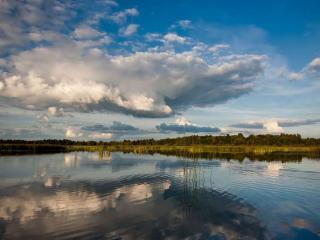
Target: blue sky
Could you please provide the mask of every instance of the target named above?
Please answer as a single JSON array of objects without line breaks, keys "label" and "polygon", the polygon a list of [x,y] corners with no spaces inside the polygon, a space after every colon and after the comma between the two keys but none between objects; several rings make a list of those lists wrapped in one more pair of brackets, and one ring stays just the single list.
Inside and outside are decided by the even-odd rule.
[{"label": "blue sky", "polygon": [[299,133],[306,137],[319,137],[320,133],[320,44],[320,18],[318,11],[320,5],[318,1],[156,1],[115,1],[111,0],[83,1],[42,0],[34,1],[0,1],[0,138],[18,138],[27,139],[58,138],[103,140],[152,137],[157,138],[193,134],[234,134],[240,132],[245,134],[278,133]]}]

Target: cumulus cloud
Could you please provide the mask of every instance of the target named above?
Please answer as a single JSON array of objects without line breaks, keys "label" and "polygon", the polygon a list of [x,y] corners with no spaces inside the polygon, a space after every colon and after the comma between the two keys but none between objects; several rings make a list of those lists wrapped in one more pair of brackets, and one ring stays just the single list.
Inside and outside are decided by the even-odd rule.
[{"label": "cumulus cloud", "polygon": [[181,109],[185,109],[191,106],[204,106],[217,104],[242,95],[248,92],[252,89],[254,81],[264,72],[266,57],[262,55],[233,55],[219,58],[216,62],[210,64],[204,59],[190,52],[138,52],[127,55],[112,55],[99,54],[85,49],[71,42],[66,42],[61,45],[50,47],[38,47],[12,56],[10,74],[2,75],[0,79],[1,86],[0,95],[8,100],[11,105],[25,107],[32,105],[37,109],[42,109],[54,106],[68,107],[77,111],[107,110],[120,112],[137,116],[162,117],[170,115]]},{"label": "cumulus cloud", "polygon": [[175,122],[177,123],[175,124],[182,125],[191,125],[191,122],[184,117],[178,117]]},{"label": "cumulus cloud", "polygon": [[120,28],[119,33],[123,36],[130,36],[136,33],[138,29],[139,25],[137,24],[130,24],[126,27]]},{"label": "cumulus cloud", "polygon": [[47,0],[49,1],[41,0],[37,1],[27,0],[22,3],[18,0],[4,0],[0,2],[0,54],[7,54],[20,48],[24,47],[33,40],[31,35],[29,33],[45,29],[56,29],[59,27],[63,28],[64,21],[69,21],[66,17],[66,5],[54,0]]},{"label": "cumulus cloud", "polygon": [[83,26],[80,26],[75,29],[73,34],[75,38],[80,39],[86,39],[99,38],[104,36],[107,34],[98,31],[98,30],[92,28],[92,27],[85,25],[81,25]]},{"label": "cumulus cloud", "polygon": [[230,127],[238,128],[253,129],[265,129],[269,132],[279,132],[283,131],[283,128],[290,127],[295,127],[308,125],[312,125],[320,123],[320,119],[315,119],[295,120],[278,120],[273,119],[269,120],[254,121],[239,123],[231,125]]},{"label": "cumulus cloud", "polygon": [[272,121],[267,121],[264,123],[263,124],[263,128],[267,130],[267,132],[274,133],[279,133],[283,131],[282,127],[280,127],[277,121],[274,121],[270,120]]},{"label": "cumulus cloud", "polygon": [[[166,117],[193,106],[203,107],[218,104],[250,92],[256,80],[264,73],[266,57],[262,55],[233,55],[226,57],[217,57],[210,59],[204,56],[205,48],[194,51],[177,51],[167,46],[176,44],[166,44],[150,49],[137,52],[127,52],[123,54],[109,54],[105,47],[113,40],[107,34],[98,30],[96,22],[92,21],[75,22],[68,24],[77,12],[75,8],[78,4],[62,4],[58,1],[53,0],[47,1],[26,1],[25,6],[14,0],[12,1],[1,1],[0,15],[1,25],[0,33],[6,37],[0,38],[0,48],[8,49],[8,43],[12,42],[16,48],[19,44],[14,43],[14,39],[29,38],[21,41],[28,48],[17,51],[5,60],[0,62],[6,71],[0,71],[0,96],[5,105],[36,110],[46,110],[50,107],[54,106],[71,111],[110,111],[123,113],[141,117]],[[133,8],[110,14],[108,19],[121,24],[126,23],[127,17],[139,15],[138,9]],[[187,39],[174,33],[168,33],[164,36],[158,35],[147,35],[152,39],[159,37],[159,43],[186,43]],[[138,25],[130,24],[122,30],[123,35],[128,36],[136,32]],[[89,8],[88,14],[97,20],[102,12],[91,13]],[[116,5],[111,1],[101,1],[107,6]],[[180,25],[189,25],[189,20],[181,20]],[[13,33],[14,29],[22,29],[25,25],[25,32],[17,31]],[[29,15],[27,9],[35,9]],[[29,44],[28,40],[38,44]],[[50,41],[50,44],[41,42],[43,41]],[[12,29],[8,28],[12,21]]]},{"label": "cumulus cloud", "polygon": [[220,129],[215,127],[205,126],[200,126],[192,123],[183,117],[179,117],[181,118],[177,118],[175,123],[168,124],[166,123],[162,123],[155,127],[161,132],[167,132],[186,133],[216,133],[220,132]]},{"label": "cumulus cloud", "polygon": [[305,71],[309,72],[310,73],[318,73],[319,75],[320,71],[320,57],[314,59],[305,67]]},{"label": "cumulus cloud", "polygon": [[[111,7],[118,4],[113,1],[109,0],[91,2],[87,1],[75,1],[75,2],[55,0],[25,0],[22,4],[20,0],[4,0],[0,2],[0,56],[7,56],[13,53],[28,49],[34,45],[41,44],[50,45],[69,37],[69,34],[76,38],[84,38],[96,36],[101,36],[105,33],[100,32],[88,25],[98,22],[102,18],[109,14]],[[110,37],[104,36],[105,39],[110,39]],[[81,17],[79,14],[81,11]]]},{"label": "cumulus cloud", "polygon": [[308,78],[320,77],[320,57],[318,57],[314,59],[309,63],[300,71],[294,72],[290,71],[287,69],[282,69],[279,74],[280,77],[284,77],[290,80],[302,80]]},{"label": "cumulus cloud", "polygon": [[68,127],[65,131],[65,137],[68,138],[79,138],[83,136],[83,133],[79,132],[73,128],[72,127]]},{"label": "cumulus cloud", "polygon": [[164,35],[163,39],[168,42],[174,42],[181,43],[181,44],[186,42],[186,38],[184,37],[182,37],[178,35],[175,33],[168,33]]},{"label": "cumulus cloud", "polygon": [[109,18],[116,23],[121,24],[126,22],[128,17],[131,16],[138,16],[139,14],[138,10],[135,8],[129,8],[131,9],[126,9],[122,11],[117,12],[111,15]]}]

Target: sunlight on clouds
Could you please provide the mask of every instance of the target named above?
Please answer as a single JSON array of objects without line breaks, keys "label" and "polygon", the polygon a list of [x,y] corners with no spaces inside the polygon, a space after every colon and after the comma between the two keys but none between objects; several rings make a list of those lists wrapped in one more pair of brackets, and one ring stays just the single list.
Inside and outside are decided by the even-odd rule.
[{"label": "sunlight on clouds", "polygon": [[263,126],[268,132],[273,133],[279,133],[283,131],[283,129],[279,126],[277,121],[271,121],[273,120],[269,121],[268,121],[263,124]]},{"label": "sunlight on clouds", "polygon": [[89,138],[98,139],[108,139],[112,138],[113,134],[111,133],[92,133],[88,135]]},{"label": "sunlight on clouds", "polygon": [[180,108],[187,108],[193,105],[198,106],[204,106],[226,101],[231,98],[237,97],[251,90],[251,84],[264,70],[265,57],[257,55],[240,55],[222,58],[220,62],[209,64],[202,58],[189,52],[176,53],[172,52],[139,52],[126,56],[108,56],[93,54],[72,43],[65,43],[64,45],[53,47],[40,47],[20,53],[12,59],[12,73],[0,80],[3,86],[0,95],[13,99],[15,105],[33,105],[40,109],[46,108],[54,105],[73,109],[77,111],[109,110],[131,114],[137,116],[168,116]]},{"label": "sunlight on clouds", "polygon": [[74,129],[70,127],[66,129],[65,133],[65,137],[70,138],[78,138],[83,136],[83,133],[79,133]]},{"label": "sunlight on clouds", "polygon": [[191,125],[191,122],[189,121],[184,117],[177,117],[175,122],[177,123],[175,124],[182,125]]},{"label": "sunlight on clouds", "polygon": [[163,37],[165,41],[171,42],[184,43],[186,40],[186,38],[180,36],[175,33],[166,33],[168,34],[164,35],[164,37]]},{"label": "sunlight on clouds", "polygon": [[162,123],[156,127],[160,132],[167,133],[171,132],[182,133],[218,133],[222,130],[216,127],[206,126],[200,126],[196,124],[194,124],[187,120],[185,117],[181,116],[176,119],[175,123],[171,123],[167,124],[168,123]]}]

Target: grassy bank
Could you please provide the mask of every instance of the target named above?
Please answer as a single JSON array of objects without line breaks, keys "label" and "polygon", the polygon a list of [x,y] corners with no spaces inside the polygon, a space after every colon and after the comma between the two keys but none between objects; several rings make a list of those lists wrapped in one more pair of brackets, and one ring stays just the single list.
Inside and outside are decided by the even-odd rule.
[{"label": "grassy bank", "polygon": [[221,153],[249,153],[262,154],[274,152],[290,152],[294,153],[301,152],[320,152],[320,146],[246,146],[242,146],[214,145],[202,145],[180,146],[156,145],[119,145],[115,146],[106,146],[107,151],[120,151],[140,153],[165,152],[181,152],[179,151],[194,153],[208,152]]},{"label": "grassy bank", "polygon": [[316,159],[320,159],[320,147],[316,146],[307,146],[309,147],[301,146],[222,146],[201,145],[183,146],[178,146],[156,145],[149,146],[135,145],[125,145],[123,146],[120,145],[116,146],[107,146],[105,150],[112,152],[118,152],[142,154],[160,154],[168,156],[174,156],[191,158],[196,159],[200,158],[207,159],[219,158],[243,160],[246,158],[253,160],[267,160],[300,161],[304,157]]},{"label": "grassy bank", "polygon": [[246,158],[254,160],[295,160],[299,161],[304,157],[315,158],[320,159],[320,146],[249,146],[209,145],[169,146],[170,145],[126,145],[122,144],[114,145],[65,145],[43,144],[0,144],[0,155],[30,154],[53,153],[79,151],[87,151],[91,152],[96,151],[102,152],[103,151],[142,154],[160,154],[170,156],[186,157],[195,159],[200,158],[208,159],[217,158],[235,159],[242,160]]},{"label": "grassy bank", "polygon": [[101,145],[68,145],[46,144],[0,144],[0,155],[10,155],[29,154],[33,154],[54,153],[59,153],[77,151],[101,151],[105,150],[105,146]]}]

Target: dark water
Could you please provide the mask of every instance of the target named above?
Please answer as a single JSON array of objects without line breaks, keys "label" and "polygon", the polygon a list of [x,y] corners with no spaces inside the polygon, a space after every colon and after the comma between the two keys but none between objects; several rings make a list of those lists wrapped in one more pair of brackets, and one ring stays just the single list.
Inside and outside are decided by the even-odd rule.
[{"label": "dark water", "polygon": [[102,155],[98,153],[69,153],[63,154],[0,157],[0,238],[5,239],[280,239],[320,239],[320,160],[303,159],[295,162],[268,161],[244,161],[216,159],[208,160],[191,160],[174,157],[114,153]]}]

